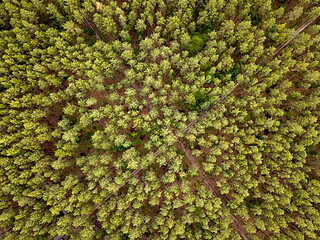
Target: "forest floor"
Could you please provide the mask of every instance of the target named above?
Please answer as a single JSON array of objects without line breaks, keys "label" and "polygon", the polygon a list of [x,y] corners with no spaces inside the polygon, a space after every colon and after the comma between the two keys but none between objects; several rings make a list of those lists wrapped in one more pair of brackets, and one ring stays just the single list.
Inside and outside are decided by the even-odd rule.
[{"label": "forest floor", "polygon": [[[181,149],[184,153],[188,159],[189,163],[196,167],[197,170],[204,182],[209,191],[216,197],[221,199],[225,206],[225,199],[220,196],[217,189],[215,188],[216,182],[214,178],[208,178],[206,174],[202,169],[198,160],[192,154],[188,148],[184,144],[182,139],[175,134],[176,129],[171,129],[173,133],[177,139],[177,145],[176,143],[177,150]],[[224,95],[219,98],[214,105],[200,114],[197,119],[188,123],[184,133],[187,133],[195,124],[201,120],[206,117],[206,115],[225,99],[225,98],[237,89],[241,82],[237,82],[232,89],[231,89]],[[303,24],[297,28],[293,36],[275,50],[272,56],[273,57],[275,56],[291,42],[296,36],[313,23],[313,20]],[[245,230],[242,223],[243,220],[234,215],[230,213],[230,218],[232,219],[233,225],[243,239],[247,240],[248,238]],[[95,107],[101,106],[105,100],[106,93],[102,92],[93,92],[88,95],[98,97],[98,102]],[[130,177],[126,179],[125,184],[121,185],[119,189],[125,186],[129,179],[138,174],[143,170],[141,167],[139,167],[131,173]],[[117,76],[114,76],[113,81],[120,81],[126,74],[126,70],[124,66],[121,67],[122,74],[117,74]],[[113,192],[106,196],[100,204],[95,205],[92,212],[93,212],[111,197],[115,194]],[[89,26],[95,33],[97,40],[102,41],[98,34],[96,29],[92,25],[88,19],[85,20]],[[133,89],[134,87],[141,96],[141,91],[136,83],[132,82]],[[148,103],[149,110],[151,110],[153,107],[148,97],[143,97]],[[155,154],[157,158],[160,154],[159,150]],[[264,233],[261,233],[261,237],[268,236]],[[158,119],[164,121],[159,114]],[[248,76],[245,72],[243,76]]]},{"label": "forest floor", "polygon": [[[195,166],[199,174],[203,180],[208,190],[216,197],[221,199],[225,206],[225,199],[221,197],[216,187],[216,182],[214,178],[209,178],[202,168],[197,158],[195,158],[182,139],[176,135],[176,129],[172,129],[170,125],[169,127],[175,136],[177,141],[176,146],[177,150],[182,150],[190,163]],[[185,134],[198,122],[204,118],[206,118],[206,115],[225,99],[229,95],[233,93],[242,82],[237,82],[232,89],[218,99],[214,105],[200,114],[197,119],[188,123],[187,127],[184,131]],[[299,34],[313,23],[315,20],[300,25],[295,31],[294,35],[284,43],[278,47],[277,47],[272,56],[273,57],[277,55],[283,49]],[[243,239],[249,239],[242,223],[243,220],[230,213],[230,218],[232,219],[233,225]],[[105,101],[106,101],[107,91],[92,91],[94,92],[89,92],[88,97],[94,97],[99,101],[92,108],[98,108],[104,105]],[[126,75],[124,66],[121,66],[121,72],[117,72],[112,78],[106,79],[107,84],[118,82]],[[49,125],[55,125],[59,121],[58,117],[62,110],[62,106],[57,106],[53,109],[54,111],[51,119],[49,119]],[[136,83],[132,82],[132,86],[148,103],[149,111],[153,108],[149,98],[141,95],[141,91]],[[100,37],[98,31],[90,22],[90,20],[84,17],[85,21],[94,32],[98,41],[103,41]],[[123,188],[129,180],[129,179],[140,173],[143,169],[139,166],[136,170],[132,171],[131,175],[126,180],[124,184],[119,187],[119,189]],[[101,203],[95,205],[92,211],[93,212],[115,194],[112,192],[104,198]],[[79,154],[85,152],[85,154],[90,154],[85,149],[88,144],[83,143],[79,150]],[[157,158],[160,154],[159,150],[154,153]],[[103,126],[107,123],[102,121],[99,124]],[[159,114],[158,119],[164,121]],[[242,73],[246,78],[247,74]],[[122,91],[121,96],[125,97]]]}]

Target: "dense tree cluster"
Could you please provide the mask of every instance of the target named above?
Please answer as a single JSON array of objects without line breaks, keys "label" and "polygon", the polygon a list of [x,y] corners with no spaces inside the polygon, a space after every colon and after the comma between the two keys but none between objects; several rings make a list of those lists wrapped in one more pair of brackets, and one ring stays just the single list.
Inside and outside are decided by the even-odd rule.
[{"label": "dense tree cluster", "polygon": [[2,239],[52,239],[59,235],[71,239],[307,239],[318,239],[320,235],[320,70],[320,0],[298,0],[287,1],[255,0],[117,0],[21,0],[2,0],[0,5],[0,234]]}]

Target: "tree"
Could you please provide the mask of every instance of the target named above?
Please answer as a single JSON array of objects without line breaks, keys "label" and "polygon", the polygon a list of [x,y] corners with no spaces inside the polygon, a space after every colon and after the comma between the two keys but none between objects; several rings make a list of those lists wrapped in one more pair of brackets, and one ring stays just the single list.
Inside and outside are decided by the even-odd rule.
[{"label": "tree", "polygon": [[146,25],[143,19],[138,19],[136,24],[135,28],[137,31],[137,32],[141,34],[141,33],[145,31],[146,27]]}]

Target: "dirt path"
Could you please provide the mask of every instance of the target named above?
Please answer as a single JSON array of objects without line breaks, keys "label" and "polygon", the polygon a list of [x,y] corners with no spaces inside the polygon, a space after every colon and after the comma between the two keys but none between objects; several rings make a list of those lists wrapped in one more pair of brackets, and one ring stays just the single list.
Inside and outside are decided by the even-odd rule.
[{"label": "dirt path", "polygon": [[102,40],[97,32],[89,20],[84,16],[83,17],[83,18],[87,24],[92,30],[94,33],[96,38],[100,41],[102,41]]},{"label": "dirt path", "polygon": [[309,22],[302,25],[297,29],[292,37],[283,44],[281,45],[274,51],[273,56],[277,55],[280,51],[288,45],[295,37],[311,24],[316,21],[319,17],[318,15],[314,20],[310,21]]},{"label": "dirt path", "polygon": [[[203,179],[206,185],[215,197],[220,198],[223,206],[226,207],[226,205],[223,200],[221,196],[218,194],[218,190],[210,184],[210,181],[206,175],[206,174],[201,168],[198,163],[194,158],[190,152],[185,146],[182,141],[180,137],[176,136],[181,149],[182,149],[186,156],[187,156],[190,163],[195,166],[198,172]],[[248,240],[250,240],[242,230],[239,224],[234,215],[230,213],[229,216],[233,221],[232,223],[235,228],[242,237],[243,239]]]}]

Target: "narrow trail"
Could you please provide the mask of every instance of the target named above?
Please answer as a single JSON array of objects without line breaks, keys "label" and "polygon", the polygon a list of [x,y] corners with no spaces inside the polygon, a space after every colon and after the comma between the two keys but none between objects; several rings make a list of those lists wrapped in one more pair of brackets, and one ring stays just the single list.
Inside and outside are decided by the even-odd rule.
[{"label": "narrow trail", "polygon": [[[221,196],[219,194],[217,189],[210,184],[210,181],[206,175],[206,174],[201,168],[198,163],[194,158],[190,152],[185,146],[182,141],[180,137],[176,136],[177,138],[177,140],[180,145],[180,147],[188,158],[189,162],[194,166],[195,166],[198,172],[203,179],[206,185],[215,197],[220,198],[222,203],[225,208],[226,206]],[[243,239],[248,240],[250,240],[242,230],[239,224],[234,215],[230,213],[229,216],[233,221],[232,222],[233,225]]]},{"label": "narrow trail", "polygon": [[281,45],[274,51],[273,56],[277,55],[280,51],[288,45],[294,38],[306,28],[314,22],[320,17],[318,16],[313,20],[308,22],[300,26],[295,32],[292,37],[283,44]]},{"label": "narrow trail", "polygon": [[97,40],[102,41],[102,40],[97,32],[89,20],[84,16],[83,17],[83,18],[87,24],[92,30],[94,32],[95,36],[97,39]]}]

